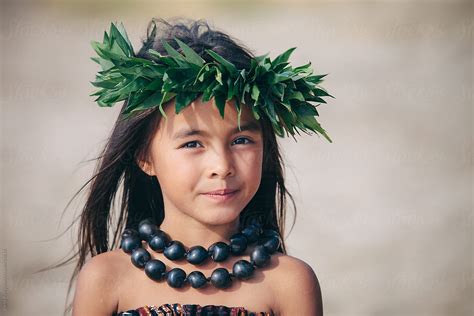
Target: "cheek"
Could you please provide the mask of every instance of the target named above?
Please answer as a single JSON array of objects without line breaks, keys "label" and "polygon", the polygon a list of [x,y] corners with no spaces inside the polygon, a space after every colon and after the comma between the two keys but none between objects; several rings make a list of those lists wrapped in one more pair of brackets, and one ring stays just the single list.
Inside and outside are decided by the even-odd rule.
[{"label": "cheek", "polygon": [[181,154],[173,154],[172,152],[168,152],[168,154],[159,156],[161,157],[153,162],[157,171],[157,176],[163,191],[175,192],[179,194],[183,192],[189,192],[190,188],[194,188],[196,183],[198,180],[199,172],[196,164],[191,162],[188,156]]},{"label": "cheek", "polygon": [[263,155],[261,149],[256,149],[256,150],[248,152],[235,159],[238,166],[240,176],[247,185],[251,190],[256,191],[260,184],[262,169],[262,165]]},{"label": "cheek", "polygon": [[194,190],[199,173],[195,163],[192,163],[190,156],[182,152],[181,149],[175,149],[166,144],[158,144],[160,145],[153,148],[153,163],[157,178],[160,183],[163,193],[170,197],[181,196],[181,198]]}]

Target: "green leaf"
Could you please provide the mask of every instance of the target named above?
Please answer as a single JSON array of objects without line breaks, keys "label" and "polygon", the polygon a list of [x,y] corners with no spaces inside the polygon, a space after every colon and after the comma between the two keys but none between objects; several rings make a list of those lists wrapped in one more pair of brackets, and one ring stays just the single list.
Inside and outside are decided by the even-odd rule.
[{"label": "green leaf", "polygon": [[243,100],[244,104],[245,102],[245,94],[250,92],[250,84],[248,83],[247,82],[244,86],[244,87],[242,91],[241,100]]},{"label": "green leaf", "polygon": [[175,38],[175,40],[178,44],[182,50],[186,57],[187,61],[196,65],[200,67],[205,63],[205,60],[200,57],[193,49],[177,38]]},{"label": "green leaf", "polygon": [[107,60],[108,59],[106,55],[104,54],[102,49],[103,45],[104,44],[95,41],[91,41],[90,43],[95,52],[102,58]]},{"label": "green leaf", "polygon": [[326,77],[329,74],[324,74],[322,75],[315,75],[306,77],[306,81],[308,81],[314,84],[317,84],[323,81],[322,78]]},{"label": "green leaf", "polygon": [[331,97],[335,98],[334,97],[325,91],[321,89],[317,89],[313,90],[313,91],[316,97],[317,96],[327,96]]},{"label": "green leaf", "polygon": [[293,72],[297,73],[302,72],[307,72],[309,70],[312,63],[310,62],[307,63],[307,64],[299,66],[293,69]]},{"label": "green leaf", "polygon": [[187,63],[183,55],[182,55],[177,51],[164,39],[160,39],[162,43],[163,46],[167,52],[179,66],[184,67],[188,66],[187,65]]},{"label": "green leaf", "polygon": [[154,93],[150,95],[147,99],[145,99],[141,105],[144,108],[150,108],[156,106],[160,104],[162,99],[163,99],[163,93],[160,91],[155,91]]},{"label": "green leaf", "polygon": [[114,64],[108,60],[98,57],[91,57],[92,61],[93,60],[100,65],[103,71],[111,69],[113,66],[114,68]]},{"label": "green leaf", "polygon": [[172,99],[176,96],[176,93],[170,92],[166,92],[163,94],[163,98],[160,104],[161,105],[167,102]]},{"label": "green leaf", "polygon": [[236,67],[230,62],[212,50],[208,49],[204,50],[219,63],[222,64],[229,73],[232,74],[236,73],[238,71]]},{"label": "green leaf", "polygon": [[296,99],[300,101],[304,101],[305,99],[303,95],[300,91],[293,91],[288,95],[288,99]]},{"label": "green leaf", "polygon": [[217,82],[219,82],[220,85],[223,85],[222,76],[222,72],[217,68],[216,67],[216,71],[215,78]]},{"label": "green leaf", "polygon": [[133,48],[132,48],[125,31],[123,32],[126,34],[122,35],[121,33],[117,28],[115,24],[111,22],[110,31],[110,36],[113,47],[116,42],[118,46],[123,53],[124,55],[129,56],[129,57],[133,55]]},{"label": "green leaf", "polygon": [[108,47],[108,52],[109,52],[116,55],[123,57],[129,57],[123,50],[119,45],[115,39],[113,39],[109,48]]},{"label": "green leaf", "polygon": [[305,97],[306,101],[310,101],[323,103],[326,104],[327,102],[321,98],[320,97],[308,96],[310,97]]},{"label": "green leaf", "polygon": [[224,114],[226,102],[226,96],[220,93],[218,95],[217,93],[214,97],[215,104],[219,110],[221,117],[224,118]]},{"label": "green leaf", "polygon": [[276,66],[282,63],[286,63],[287,62],[289,58],[292,53],[297,47],[293,47],[291,48],[290,48],[283,53],[278,56],[273,60],[272,64]]},{"label": "green leaf", "polygon": [[272,67],[272,70],[276,73],[278,73],[284,70],[287,65],[289,65],[289,63],[287,62],[283,63],[281,63],[277,65]]},{"label": "green leaf", "polygon": [[291,105],[289,103],[282,101],[278,103],[282,105],[288,110],[288,111],[294,115],[294,113],[293,113]]},{"label": "green leaf", "polygon": [[152,56],[158,58],[158,60],[164,64],[169,66],[172,67],[178,67],[179,65],[175,60],[175,59],[169,56],[166,56],[162,55],[158,52],[152,49],[149,49],[147,52]]},{"label": "green leaf", "polygon": [[103,43],[107,43],[111,40],[110,39],[106,31],[104,31],[103,38]]},{"label": "green leaf", "polygon": [[127,102],[127,106],[125,110],[122,112],[128,112],[130,108],[130,110],[137,108],[139,108],[144,100],[148,98],[151,93],[150,94],[146,94],[145,93],[141,94],[132,94],[128,97]]},{"label": "green leaf", "polygon": [[280,82],[285,81],[290,79],[290,76],[288,74],[282,73],[280,74],[275,74],[274,79],[273,77],[273,82],[271,83],[275,84]]},{"label": "green leaf", "polygon": [[233,86],[233,95],[240,99],[240,92],[242,89],[242,84],[243,80],[241,76],[238,76],[236,80],[234,81]]},{"label": "green leaf", "polygon": [[273,127],[276,134],[280,137],[284,137],[284,133],[283,128],[277,123],[279,122],[271,122],[273,123]]},{"label": "green leaf", "polygon": [[196,75],[196,69],[187,67],[185,68],[168,68],[166,71],[167,77],[174,82],[177,83],[184,85],[192,82]]},{"label": "green leaf", "polygon": [[264,110],[267,114],[269,118],[273,123],[277,123],[278,122],[277,120],[274,103],[273,102],[271,98],[267,96],[264,96],[264,106],[263,104]]},{"label": "green leaf", "polygon": [[114,53],[112,50],[102,49],[99,47],[97,47],[97,52],[99,56],[105,59],[110,61],[115,65],[119,65],[126,62],[130,60],[130,59],[131,58],[126,56],[121,53]]},{"label": "green leaf", "polygon": [[197,98],[198,94],[199,93],[180,93],[176,95],[175,105],[175,109],[177,115],[178,114],[193,101]]},{"label": "green leaf", "polygon": [[290,111],[287,111],[286,108],[283,108],[279,106],[277,108],[277,113],[281,119],[280,122],[282,122],[286,128],[287,132],[292,135],[294,134],[294,125],[293,123],[295,120],[294,114]]},{"label": "green leaf", "polygon": [[312,130],[315,130],[325,137],[331,144],[332,142],[332,141],[326,132],[316,120],[313,116],[303,116],[305,117],[301,117],[300,120],[304,125]]},{"label": "green leaf", "polygon": [[203,82],[204,81],[206,76],[209,72],[209,67],[206,63],[206,65],[202,66],[197,75],[196,74],[196,79],[195,79],[194,83],[195,85],[197,81]]},{"label": "green leaf", "polygon": [[311,116],[318,115],[318,113],[314,106],[309,103],[300,103],[300,104],[294,107],[293,108],[294,112],[299,116]]},{"label": "green leaf", "polygon": [[113,89],[117,84],[117,82],[111,81],[94,81],[96,82],[91,82],[92,85],[96,87],[104,88],[109,89]]},{"label": "green leaf", "polygon": [[164,39],[160,39],[161,42],[163,46],[169,55],[170,56],[174,58],[175,60],[178,59],[184,61],[185,61],[182,55],[175,49]]},{"label": "green leaf", "polygon": [[133,51],[133,47],[130,41],[124,26],[123,23],[121,23],[116,25],[117,30],[119,31],[122,36],[122,37],[126,42],[128,47],[129,47],[131,54],[131,56],[134,55]]},{"label": "green leaf", "polygon": [[255,83],[252,87],[251,98],[257,102],[258,98],[260,94],[260,91],[257,85]]},{"label": "green leaf", "polygon": [[234,95],[233,93],[234,89],[232,80],[229,76],[227,79],[227,93],[226,100],[230,100]]},{"label": "green leaf", "polygon": [[157,78],[144,87],[144,91],[145,90],[153,91],[159,89],[163,85],[163,81],[162,78]]},{"label": "green leaf", "polygon": [[159,110],[163,117],[167,118],[166,112],[165,112],[163,108],[163,104],[167,103],[170,100],[177,95],[175,94],[177,93],[169,92],[164,92],[161,100],[158,107],[159,107]]},{"label": "green leaf", "polygon": [[256,120],[259,120],[260,118],[260,114],[258,109],[260,108],[256,107],[253,107],[252,105],[251,110],[252,108],[252,112]]},{"label": "green leaf", "polygon": [[242,108],[238,100],[237,99],[236,97],[234,100],[234,104],[238,112],[238,127],[240,131],[241,129],[241,120]]},{"label": "green leaf", "polygon": [[209,102],[213,95],[214,87],[217,85],[214,83],[212,83],[205,89],[201,97],[202,102]]},{"label": "green leaf", "polygon": [[258,56],[257,55],[254,59],[253,57],[251,64],[252,63],[256,65],[259,64],[266,59],[269,54],[270,53],[266,53],[266,54]]}]

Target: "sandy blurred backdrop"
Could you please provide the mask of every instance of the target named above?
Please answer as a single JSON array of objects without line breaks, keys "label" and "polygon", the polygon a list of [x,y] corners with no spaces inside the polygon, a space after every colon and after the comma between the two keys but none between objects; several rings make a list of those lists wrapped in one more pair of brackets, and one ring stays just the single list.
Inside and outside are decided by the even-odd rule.
[{"label": "sandy blurred backdrop", "polygon": [[334,1],[103,1],[3,1],[1,28],[2,91],[1,108],[1,199],[2,273],[8,273],[9,308],[12,315],[61,315],[72,265],[37,275],[30,272],[55,262],[68,254],[72,239],[70,231],[56,240],[41,242],[61,234],[79,210],[83,198],[75,201],[60,222],[61,212],[70,198],[91,175],[94,165],[86,160],[95,157],[105,140],[118,113],[118,107],[103,110],[93,103],[91,82],[99,67],[88,58],[94,55],[89,41],[100,40],[112,21],[123,21],[136,51],[151,18],[181,16],[205,19],[244,42],[258,54],[270,53],[271,58],[290,47],[298,46],[290,61],[297,66],[312,61],[316,73],[329,73],[323,86],[337,98],[320,107],[320,121],[334,141],[332,145],[322,138],[302,136],[297,144],[291,139],[280,140],[287,165],[287,181],[299,210],[295,227],[287,239],[290,253],[308,262],[315,269],[321,284],[326,315],[472,315],[472,217],[472,137],[473,7],[468,1]]}]

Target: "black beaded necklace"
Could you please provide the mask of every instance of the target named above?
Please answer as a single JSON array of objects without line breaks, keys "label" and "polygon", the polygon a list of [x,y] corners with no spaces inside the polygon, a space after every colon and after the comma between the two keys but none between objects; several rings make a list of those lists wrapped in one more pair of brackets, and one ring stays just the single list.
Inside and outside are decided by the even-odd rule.
[{"label": "black beaded necklace", "polygon": [[[232,283],[232,277],[241,280],[246,280],[252,277],[255,269],[268,265],[272,254],[280,247],[280,236],[277,231],[269,229],[262,229],[262,225],[255,221],[237,233],[230,237],[230,244],[220,241],[213,244],[207,249],[199,245],[187,249],[180,241],[170,239],[168,235],[149,219],[145,219],[139,223],[138,230],[132,229],[125,229],[122,235],[121,247],[123,251],[131,255],[131,261],[137,268],[144,268],[145,274],[152,280],[159,281],[165,278],[169,286],[176,288],[182,288],[187,282],[194,288],[201,288],[210,283],[217,288],[223,289],[229,287]],[[231,273],[224,268],[215,268],[210,277],[206,277],[201,271],[194,271],[188,274],[181,268],[176,268],[166,271],[166,265],[158,259],[152,259],[150,253],[142,247],[142,241],[147,242],[150,248],[157,252],[162,252],[165,257],[172,261],[186,259],[190,264],[199,265],[203,263],[209,258],[216,262],[223,262],[231,255],[237,256],[243,253],[249,245],[257,243],[251,253],[249,261],[241,259],[235,262]]]}]

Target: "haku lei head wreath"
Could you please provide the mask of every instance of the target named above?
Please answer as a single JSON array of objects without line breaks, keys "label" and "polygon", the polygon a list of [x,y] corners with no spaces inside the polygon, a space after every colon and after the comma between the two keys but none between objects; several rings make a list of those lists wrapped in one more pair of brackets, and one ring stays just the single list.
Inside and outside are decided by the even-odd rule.
[{"label": "haku lei head wreath", "polygon": [[[327,74],[314,75],[310,63],[294,68],[289,64],[288,60],[295,47],[289,49],[272,60],[266,54],[252,58],[250,69],[239,69],[233,64],[212,50],[204,49],[212,58],[213,62],[207,62],[190,47],[174,36],[181,52],[162,39],[162,43],[168,54],[167,57],[152,49],[148,50],[153,60],[136,57],[132,46],[122,23],[111,23],[109,34],[105,31],[102,44],[95,41],[91,43],[98,56],[90,58],[101,65],[102,70],[97,73],[95,81],[90,83],[99,89],[90,96],[98,96],[95,101],[102,107],[110,107],[120,101],[127,100],[127,105],[121,114],[126,118],[141,111],[157,107],[166,119],[166,115],[162,106],[175,97],[175,109],[177,114],[196,99],[201,94],[201,102],[207,102],[214,98],[214,102],[223,118],[225,103],[233,98],[238,114],[238,125],[240,129],[241,103],[249,105],[255,118],[259,120],[262,115],[266,115],[271,122],[275,133],[281,137],[285,137],[284,130],[294,138],[295,132],[299,134],[298,129],[308,134],[308,130],[321,134],[332,144],[332,141],[316,119],[319,114],[316,108],[320,103],[326,103],[323,97],[333,97],[318,85]],[[154,25],[151,36],[156,35],[156,25]],[[314,106],[311,102],[319,103]]]}]

